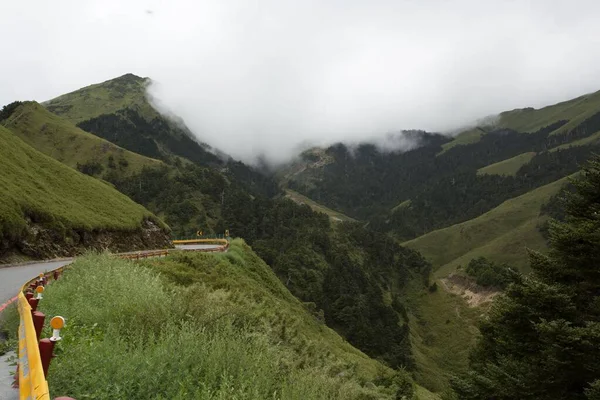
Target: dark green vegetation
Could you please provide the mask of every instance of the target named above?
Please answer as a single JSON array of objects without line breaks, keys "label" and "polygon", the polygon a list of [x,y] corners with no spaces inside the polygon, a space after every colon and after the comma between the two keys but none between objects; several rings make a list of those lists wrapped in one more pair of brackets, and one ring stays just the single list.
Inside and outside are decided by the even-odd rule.
[{"label": "dark green vegetation", "polygon": [[550,251],[548,255],[533,253],[531,257],[532,275],[517,280],[493,305],[486,320],[481,325],[481,337],[473,353],[469,373],[455,379],[453,385],[459,399],[571,399],[598,399],[600,383],[600,277],[598,267],[600,260],[600,158],[595,158],[584,170],[581,177],[572,182],[574,190],[565,196],[565,221],[550,223]]},{"label": "dark green vegetation", "polygon": [[[600,105],[593,113],[573,127],[559,134],[557,132],[570,124],[568,120],[549,120],[547,124],[534,131],[519,131],[491,126],[479,128],[485,132],[478,141],[453,146],[442,152],[443,146],[451,140],[441,135],[418,132],[405,132],[404,135],[421,144],[419,148],[406,152],[381,152],[372,144],[363,144],[352,150],[341,144],[328,148],[325,153],[329,160],[317,168],[306,168],[292,176],[288,184],[291,188],[327,206],[340,211],[354,218],[370,221],[370,228],[391,233],[404,241],[428,232],[472,219],[498,206],[504,201],[574,173],[592,152],[600,150],[597,142],[550,151],[558,146],[591,136],[600,130]],[[496,173],[481,173],[485,167],[528,153],[536,153],[529,162],[517,165],[524,160],[517,158]],[[407,207],[395,207],[407,200],[411,200]],[[516,172],[507,167],[516,164]],[[304,161],[315,164],[313,160]]]},{"label": "dark green vegetation", "polygon": [[175,253],[165,259],[149,260],[139,265],[105,256],[89,256],[79,259],[64,275],[62,279],[49,286],[40,307],[48,315],[62,314],[68,320],[58,352],[50,368],[49,383],[52,393],[82,398],[173,399],[388,399],[411,398],[414,390],[410,377],[402,371],[395,371],[357,351],[332,330],[328,328],[285,288],[267,265],[240,240],[235,240],[228,253],[215,255]]},{"label": "dark green vegetation", "polygon": [[486,287],[492,287],[500,289],[504,289],[511,283],[515,281],[517,272],[512,270],[507,264],[503,264],[495,263],[486,259],[485,257],[479,257],[479,258],[471,260],[465,269],[466,274],[474,278],[477,284]]},{"label": "dark green vegetation", "polygon": [[225,199],[224,208],[225,223],[234,234],[245,238],[254,249],[272,268],[293,294],[312,306],[328,324],[346,337],[348,341],[371,356],[385,360],[390,366],[413,366],[413,361],[410,352],[408,318],[402,299],[402,295],[409,280],[416,279],[424,289],[431,267],[417,252],[400,246],[388,236],[367,230],[355,223],[344,223],[332,224],[327,215],[313,212],[308,205],[299,205],[287,199],[251,199],[241,191],[237,196],[230,195]]},{"label": "dark green vegetation", "polygon": [[[150,221],[154,224],[166,228],[160,221],[144,208],[106,184],[78,172],[35,150],[2,126],[0,126],[0,158],[2,166],[0,177],[0,238],[1,242],[0,253],[19,251],[26,253],[30,250],[23,248],[23,241],[29,242],[34,247],[41,244],[35,242],[44,239],[44,229],[49,230],[53,240],[59,242],[66,241],[75,246],[85,233],[104,231],[115,231],[130,232],[139,231]],[[35,256],[51,256],[52,254],[36,254],[34,249],[30,249]],[[34,225],[41,229],[31,230]],[[159,244],[166,245],[163,239]]]}]

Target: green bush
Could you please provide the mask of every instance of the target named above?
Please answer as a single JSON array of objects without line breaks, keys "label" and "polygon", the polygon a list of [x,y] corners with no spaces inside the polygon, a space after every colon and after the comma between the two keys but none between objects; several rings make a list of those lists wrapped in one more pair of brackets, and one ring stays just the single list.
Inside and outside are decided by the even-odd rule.
[{"label": "green bush", "polygon": [[476,279],[477,284],[486,287],[494,287],[503,289],[515,280],[517,272],[513,270],[506,264],[500,264],[492,262],[483,257],[479,257],[470,261],[465,270],[466,273]]}]

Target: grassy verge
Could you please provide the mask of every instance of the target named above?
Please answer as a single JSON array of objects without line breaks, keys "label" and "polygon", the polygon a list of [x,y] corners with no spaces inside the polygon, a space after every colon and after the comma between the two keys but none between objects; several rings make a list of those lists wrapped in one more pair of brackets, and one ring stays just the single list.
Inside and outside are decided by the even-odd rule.
[{"label": "grassy verge", "polygon": [[0,316],[0,356],[11,350],[17,350],[18,342],[18,337],[17,335],[19,323],[19,316],[16,302],[14,302],[3,310]]},{"label": "grassy verge", "polygon": [[49,316],[60,314],[67,318],[67,326],[49,374],[49,382],[53,395],[67,395],[77,398],[111,399],[116,398],[145,399],[394,399],[405,394],[411,397],[414,389],[412,381],[405,372],[391,370],[351,346],[319,320],[318,313],[313,314],[284,287],[267,265],[240,240],[235,240],[227,254],[178,254],[137,264],[100,255],[81,257],[61,280],[48,287],[41,308]]}]

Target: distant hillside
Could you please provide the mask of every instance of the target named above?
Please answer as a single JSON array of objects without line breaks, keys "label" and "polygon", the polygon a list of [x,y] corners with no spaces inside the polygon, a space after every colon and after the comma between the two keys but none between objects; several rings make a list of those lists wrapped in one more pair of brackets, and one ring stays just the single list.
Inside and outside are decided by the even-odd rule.
[{"label": "distant hillside", "polygon": [[540,251],[546,249],[546,242],[538,228],[548,218],[542,214],[542,206],[566,184],[568,179],[564,178],[531,191],[523,195],[506,201],[497,207],[474,219],[442,229],[430,232],[413,240],[404,243],[404,245],[419,251],[432,263],[436,276],[443,277],[454,271],[458,265],[466,266],[471,259],[483,256],[498,262],[504,262],[525,271],[529,264],[527,254],[527,248]]},{"label": "distant hillside", "polygon": [[[353,218],[368,222],[371,228],[392,233],[402,241],[408,240],[432,231],[470,220],[498,206],[504,201],[574,173],[592,153],[600,151],[600,92],[538,110],[529,109],[507,112],[491,123],[463,132],[453,139],[437,134],[413,131],[403,133],[422,144],[419,148],[405,152],[385,152],[370,143],[351,148],[340,144],[302,154],[301,159],[279,175],[286,186],[325,206]],[[406,207],[396,207],[400,204],[410,204]]]},{"label": "distant hillside", "polygon": [[0,126],[0,226],[0,260],[12,255],[22,255],[39,258],[45,258],[61,255],[69,255],[88,247],[103,248],[107,247],[116,250],[130,250],[149,247],[153,248],[167,246],[166,226],[148,211],[111,187],[95,179],[82,174],[35,150],[5,128]]},{"label": "distant hillside", "polygon": [[130,74],[122,76],[102,83],[91,85],[48,101],[42,104],[50,111],[64,117],[84,130],[108,140],[117,145],[148,157],[166,160],[179,156],[203,165],[222,164],[220,158],[214,154],[208,145],[198,142],[181,120],[176,120],[172,117],[167,118],[156,111],[147,98],[146,89],[151,80]]},{"label": "distant hillside", "polygon": [[165,164],[160,161],[145,157],[119,147],[107,141],[76,127],[68,121],[50,112],[36,102],[24,102],[13,109],[0,123],[9,129],[27,143],[38,150],[67,165],[89,174],[105,177],[109,174],[120,176],[129,176],[139,172],[145,167],[157,167]]},{"label": "distant hillside", "polygon": [[[560,121],[568,121],[568,123],[558,127],[551,133],[552,135],[566,133],[596,114],[600,109],[600,91],[578,97],[574,99],[537,109],[531,108],[517,109],[500,113],[497,117],[488,118],[483,120],[480,127],[462,132],[457,135],[454,140],[444,147],[452,147],[456,145],[469,144],[478,141],[482,134],[502,128],[513,130],[520,132],[535,132],[546,126],[554,124]],[[594,132],[587,132],[588,135]]]}]

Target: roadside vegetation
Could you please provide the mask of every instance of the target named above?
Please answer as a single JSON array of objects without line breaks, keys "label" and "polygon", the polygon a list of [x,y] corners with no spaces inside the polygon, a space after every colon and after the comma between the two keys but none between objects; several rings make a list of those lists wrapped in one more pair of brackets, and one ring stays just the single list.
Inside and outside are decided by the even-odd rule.
[{"label": "roadside vegetation", "polygon": [[[235,240],[226,254],[174,254],[164,259],[156,259],[137,264],[103,255],[89,255],[78,259],[59,281],[48,287],[40,308],[49,316],[61,314],[67,318],[67,324],[49,373],[49,384],[53,391],[80,399],[151,399],[387,399],[412,398],[415,388],[408,373],[391,369],[361,353],[324,325],[322,318],[308,305],[302,303],[289,292],[265,263],[242,240]],[[419,392],[428,395],[426,390],[418,388]]]}]

